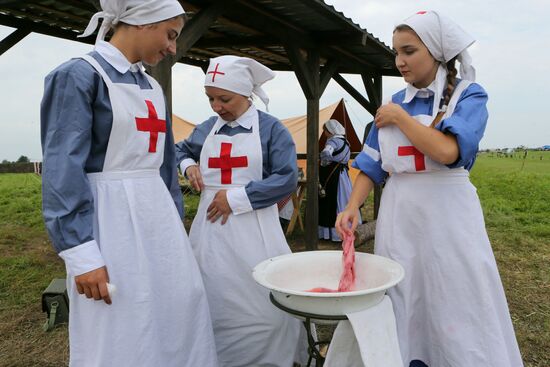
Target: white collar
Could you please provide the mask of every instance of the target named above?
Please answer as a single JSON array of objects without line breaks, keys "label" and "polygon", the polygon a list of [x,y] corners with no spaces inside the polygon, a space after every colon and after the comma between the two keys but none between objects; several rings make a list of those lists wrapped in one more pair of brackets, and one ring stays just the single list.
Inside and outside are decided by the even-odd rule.
[{"label": "white collar", "polygon": [[113,45],[108,42],[104,41],[99,41],[95,46],[95,50],[111,65],[118,71],[123,74],[129,70],[133,72],[142,71],[142,63],[138,62],[134,64],[131,64],[120,50]]},{"label": "white collar", "polygon": [[447,82],[446,80],[447,72],[445,68],[440,64],[436,73],[436,77],[428,87],[418,89],[408,82],[405,92],[403,103],[408,103],[412,101],[412,99],[418,95],[421,98],[426,98],[432,95],[443,96],[443,91]]},{"label": "white collar", "polygon": [[236,120],[232,121],[225,121],[219,116],[216,123],[214,127],[214,133],[218,133],[221,128],[226,124],[233,128],[239,125],[249,130],[253,125],[254,119],[258,119],[258,114],[255,107],[252,103],[249,108],[240,116]]}]

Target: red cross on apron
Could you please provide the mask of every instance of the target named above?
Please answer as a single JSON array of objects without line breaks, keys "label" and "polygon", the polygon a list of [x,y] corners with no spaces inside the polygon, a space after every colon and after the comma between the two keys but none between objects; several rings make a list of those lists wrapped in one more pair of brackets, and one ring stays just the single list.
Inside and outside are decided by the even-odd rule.
[{"label": "red cross on apron", "polygon": [[220,64],[218,62],[215,67],[214,71],[210,71],[206,73],[209,74],[213,74],[212,77],[212,83],[213,81],[214,83],[216,74],[225,75],[225,73],[223,72],[218,72],[218,68]]},{"label": "red cross on apron", "polygon": [[415,170],[418,171],[424,171],[425,169],[425,165],[424,154],[419,151],[418,149],[413,146],[402,146],[398,147],[398,156],[408,156],[412,155],[414,156],[415,166]]},{"label": "red cross on apron", "polygon": [[138,131],[150,132],[149,147],[149,152],[152,153],[156,152],[156,148],[158,136],[158,133],[161,132],[166,133],[166,121],[159,119],[155,108],[151,100],[144,100],[148,108],[148,118],[141,118],[137,117],[135,118]]},{"label": "red cross on apron", "polygon": [[248,161],[247,156],[232,157],[230,156],[232,147],[232,143],[221,143],[221,148],[220,157],[216,158],[210,157],[208,160],[208,168],[221,168],[221,184],[232,184],[232,168],[248,167]]}]

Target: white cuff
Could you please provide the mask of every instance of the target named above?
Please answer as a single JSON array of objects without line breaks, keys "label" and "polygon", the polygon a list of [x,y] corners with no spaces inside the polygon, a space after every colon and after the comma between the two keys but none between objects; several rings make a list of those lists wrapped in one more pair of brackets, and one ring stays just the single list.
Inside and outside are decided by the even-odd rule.
[{"label": "white cuff", "polygon": [[180,163],[181,174],[182,173],[187,179],[186,173],[185,172],[188,167],[193,165],[197,165],[197,164],[193,159],[189,158],[185,159]]},{"label": "white cuff", "polygon": [[67,273],[73,276],[77,276],[102,267],[106,266],[96,241],[93,240],[63,251],[58,254],[65,261]]},{"label": "white cuff", "polygon": [[331,145],[326,145],[322,152],[328,152],[329,155],[332,155],[334,151],[334,147]]},{"label": "white cuff", "polygon": [[380,153],[376,150],[372,148],[366,144],[364,144],[363,149],[362,151],[368,155],[369,157],[375,161],[379,161],[380,159]]},{"label": "white cuff", "polygon": [[237,215],[249,212],[253,210],[252,206],[247,195],[244,187],[239,188],[235,188],[227,190],[227,200],[232,210],[233,214]]}]

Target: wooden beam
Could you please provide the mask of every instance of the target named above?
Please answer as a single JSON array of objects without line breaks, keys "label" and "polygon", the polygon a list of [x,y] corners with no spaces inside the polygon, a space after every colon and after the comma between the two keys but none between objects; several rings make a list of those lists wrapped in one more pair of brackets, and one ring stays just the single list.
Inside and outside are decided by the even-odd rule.
[{"label": "wooden beam", "polygon": [[29,34],[31,33],[31,32],[27,30],[18,29],[13,32],[7,36],[1,41],[0,42],[0,55],[1,55],[12,47],[20,41]]},{"label": "wooden beam", "polygon": [[320,95],[322,95],[332,77],[337,70],[339,66],[339,64],[338,60],[331,59],[333,60],[329,60],[327,64],[322,68],[320,78],[320,85],[319,87]]},{"label": "wooden beam", "polygon": [[285,62],[289,61],[287,57],[273,51],[263,48],[261,48],[266,46],[264,45],[260,45],[263,47],[257,47],[251,46],[250,49],[257,52],[266,54],[267,55],[275,59],[279,62]]},{"label": "wooden beam", "polygon": [[190,57],[189,56],[191,55],[187,55],[178,61],[179,62],[189,65],[199,67],[205,72],[208,66],[208,61],[202,61],[198,59]]},{"label": "wooden beam", "polygon": [[231,37],[230,40],[224,35],[218,37],[208,38],[202,38],[197,41],[194,45],[194,47],[203,48],[226,47],[230,46],[233,47],[262,46],[260,47],[275,46],[280,46],[281,42],[272,37],[261,36],[247,37],[242,36],[240,37]]},{"label": "wooden beam", "polygon": [[361,75],[363,82],[366,91],[370,101],[378,108],[379,107],[381,103],[381,99],[377,91],[376,90],[375,84],[372,76],[365,73],[362,73]]},{"label": "wooden beam", "polygon": [[0,24],[10,27],[29,31],[55,37],[90,44],[95,44],[95,37],[77,38],[78,32],[59,28],[42,23],[38,23],[2,14],[0,14]]},{"label": "wooden beam", "polygon": [[300,49],[293,43],[290,43],[284,46],[289,59],[295,72],[296,76],[307,99],[313,99],[315,95],[313,75],[310,70],[305,57]]},{"label": "wooden beam", "polygon": [[[0,8],[0,12],[5,12],[9,13],[9,17],[18,19],[16,21],[22,20],[30,24],[44,24],[53,27],[57,29],[61,28],[64,29],[71,29],[75,31],[75,33],[79,32],[85,27],[79,23],[75,23],[72,19],[53,19],[50,14],[30,14],[28,9],[24,8],[12,9],[8,9]],[[26,20],[31,19],[33,20]]]},{"label": "wooden beam", "polygon": [[343,33],[337,33],[326,31],[316,32],[312,34],[315,39],[324,44],[330,46],[366,46],[368,38],[366,33],[347,34]]},{"label": "wooden beam", "polygon": [[176,56],[172,58],[173,63],[182,58],[189,49],[201,38],[211,25],[215,22],[218,17],[228,6],[232,5],[233,1],[231,0],[226,0],[222,2],[216,2],[207,7],[204,8],[197,13],[193,17],[185,26],[177,41],[177,51]]},{"label": "wooden beam", "polygon": [[[225,10],[224,16],[235,21],[238,19],[247,26],[256,29],[261,29],[265,35],[279,40],[280,44],[295,43],[307,48],[312,48],[318,46],[305,30],[290,23],[274,14],[274,13],[262,8],[253,1],[241,0],[237,0],[235,3],[241,7],[232,7]],[[243,12],[246,12],[247,16],[243,19]]]},{"label": "wooden beam", "polygon": [[377,108],[375,104],[372,103],[359,92],[348,82],[339,74],[337,72],[333,77],[334,80],[360,104],[370,113],[374,116]]},{"label": "wooden beam", "polygon": [[81,16],[68,12],[55,9],[38,4],[34,3],[27,3],[26,6],[31,9],[35,9],[44,13],[49,14],[55,15],[60,20],[71,20],[80,25],[84,29],[87,25],[89,21],[89,16]]}]

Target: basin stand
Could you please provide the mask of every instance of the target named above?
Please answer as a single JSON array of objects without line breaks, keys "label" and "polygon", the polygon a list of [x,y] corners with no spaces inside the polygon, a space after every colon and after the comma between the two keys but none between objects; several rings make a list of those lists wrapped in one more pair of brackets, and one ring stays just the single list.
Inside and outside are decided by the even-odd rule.
[{"label": "basin stand", "polygon": [[323,344],[329,344],[329,341],[316,341],[313,335],[311,325],[313,323],[315,324],[317,320],[324,321],[336,321],[347,320],[347,316],[343,315],[336,316],[330,315],[322,315],[303,312],[292,309],[285,306],[277,302],[270,291],[270,300],[274,306],[302,320],[306,330],[308,345],[308,361],[306,366],[310,367],[314,358],[315,360],[315,367],[322,367],[324,363],[325,359],[320,353],[319,346]]}]

